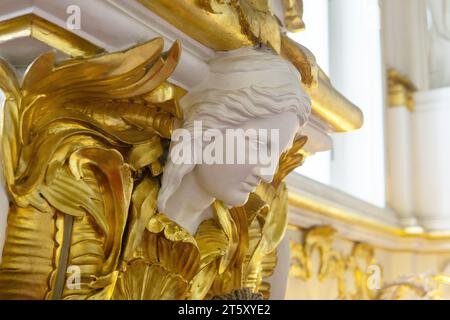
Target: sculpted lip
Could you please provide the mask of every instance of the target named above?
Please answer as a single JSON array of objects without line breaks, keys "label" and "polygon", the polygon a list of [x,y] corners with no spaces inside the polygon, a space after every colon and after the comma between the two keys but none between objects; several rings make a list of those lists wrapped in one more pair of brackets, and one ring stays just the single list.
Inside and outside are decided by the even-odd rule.
[{"label": "sculpted lip", "polygon": [[257,181],[250,181],[252,182],[246,181],[242,182],[242,184],[244,191],[251,192],[253,192],[255,190],[259,183],[260,182],[259,179],[254,179]]},{"label": "sculpted lip", "polygon": [[256,188],[251,184],[245,181],[241,183],[242,188],[241,189],[246,192],[251,192]]}]

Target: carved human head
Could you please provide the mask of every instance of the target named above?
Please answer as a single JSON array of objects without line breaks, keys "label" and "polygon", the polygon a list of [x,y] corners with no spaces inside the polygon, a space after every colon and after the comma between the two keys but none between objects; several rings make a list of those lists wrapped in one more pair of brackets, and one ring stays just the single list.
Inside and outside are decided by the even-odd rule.
[{"label": "carved human head", "polygon": [[[307,122],[311,109],[311,102],[301,85],[301,76],[292,64],[267,49],[243,48],[219,54],[209,62],[210,71],[207,77],[180,100],[184,118],[180,128],[189,133],[190,139],[180,139],[175,130],[172,140],[169,157],[163,175],[161,188],[158,199],[159,210],[163,212],[167,202],[180,186],[184,175],[193,174],[205,193],[231,207],[243,205],[247,200],[249,195],[261,181],[271,182],[278,163],[279,155],[291,145],[299,129]],[[216,148],[214,154],[222,153],[223,163],[212,163],[206,159],[199,159],[200,155],[210,147],[206,142],[221,141],[223,148]],[[188,161],[175,161],[174,151],[187,147],[201,152],[193,152],[187,157]],[[270,151],[270,163],[263,161],[257,156],[252,158],[258,150],[255,143]],[[234,146],[229,146],[228,131],[250,142],[243,145],[238,143]],[[243,162],[238,160],[239,155],[243,155],[247,161]],[[235,154],[227,159],[233,161],[225,161],[233,149]],[[216,137],[219,133],[223,134],[222,138]],[[247,133],[256,133],[256,137]],[[253,162],[247,160],[259,158]]]}]

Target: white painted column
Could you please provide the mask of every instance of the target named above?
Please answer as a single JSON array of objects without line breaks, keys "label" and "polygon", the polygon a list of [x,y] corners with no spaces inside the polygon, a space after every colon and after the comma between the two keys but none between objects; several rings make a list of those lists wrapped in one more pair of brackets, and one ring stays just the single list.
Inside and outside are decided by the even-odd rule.
[{"label": "white painted column", "polygon": [[405,106],[389,107],[387,111],[386,123],[387,137],[386,141],[387,145],[387,165],[388,179],[387,183],[388,187],[387,198],[388,206],[396,212],[399,218],[400,224],[404,227],[412,227],[418,225],[414,216],[414,212],[412,194],[412,185],[413,181],[412,176],[412,160],[411,121],[411,111]]},{"label": "white painted column", "polygon": [[[404,75],[420,90],[427,90],[429,84],[427,50],[428,51],[426,17],[426,0],[380,0],[382,16],[382,38],[385,69],[393,69]],[[416,170],[412,163],[413,154],[412,149],[413,138],[411,128],[412,114],[405,105],[386,109],[387,193],[387,204],[396,212],[402,227],[410,227],[417,226],[413,197],[413,176]]]},{"label": "white painted column", "polygon": [[382,29],[384,58],[386,67],[394,69],[405,75],[417,86],[418,90],[428,90],[429,84],[428,49],[429,45],[428,40],[428,36],[426,12],[426,0],[380,0],[380,5],[382,12]]},{"label": "white painted column", "polygon": [[382,70],[380,30],[380,14],[377,0],[330,0],[330,77],[335,88],[360,107],[364,114],[364,124],[362,128],[354,132],[333,135],[334,148],[332,156],[331,175],[331,184],[337,188],[361,199],[381,207],[385,207],[385,188],[384,121],[383,83]]},{"label": "white painted column", "polygon": [[415,94],[416,110],[412,115],[413,172],[415,180],[413,186],[413,197],[417,218],[423,227],[429,230],[450,230],[450,106],[450,87],[420,92]]}]

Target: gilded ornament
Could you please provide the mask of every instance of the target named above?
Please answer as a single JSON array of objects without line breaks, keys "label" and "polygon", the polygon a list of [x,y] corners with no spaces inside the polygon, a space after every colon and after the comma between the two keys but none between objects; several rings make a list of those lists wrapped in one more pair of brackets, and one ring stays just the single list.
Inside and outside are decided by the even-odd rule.
[{"label": "gilded ornament", "polygon": [[[334,244],[336,236],[336,230],[328,226],[318,226],[302,231],[303,242],[299,243],[291,240],[291,275],[305,281],[310,280],[314,273],[312,257],[315,252],[319,252],[319,267],[316,275],[319,280],[332,279],[336,281],[338,290],[337,299],[374,299],[376,294],[376,290],[367,287],[368,275],[366,271],[369,265],[375,265],[374,254],[374,249],[370,246],[366,244],[357,242],[353,244],[352,251],[347,254],[335,249]],[[355,286],[351,287],[347,285],[347,275],[353,276]]]},{"label": "gilded ornament", "polygon": [[287,30],[293,32],[299,32],[305,30],[305,25],[303,19],[303,0],[281,0],[282,5],[284,10],[284,19],[285,25]]},{"label": "gilded ornament", "polygon": [[[0,87],[6,96],[1,147],[5,181],[11,204],[8,216],[8,226],[0,271],[0,297],[11,299],[107,299],[112,297],[121,269],[123,255],[135,247],[146,219],[151,217],[159,182],[148,167],[157,169],[162,153],[162,140],[170,138],[173,119],[178,115],[176,102],[158,91],[168,91],[165,82],[177,64],[181,46],[177,41],[166,54],[162,55],[163,39],[156,39],[125,51],[56,63],[53,53],[43,54],[30,66],[20,82],[13,71],[4,61],[0,61]],[[65,269],[76,265],[81,276],[77,287],[66,286],[67,275]],[[137,215],[130,217],[129,205],[138,206],[134,211]],[[131,248],[122,251],[124,237]],[[148,191],[143,200],[142,191]]]},{"label": "gilded ornament", "polygon": [[194,236],[156,209],[162,171],[174,122],[183,117],[178,102],[185,92],[166,81],[178,63],[181,46],[176,41],[168,52],[163,52],[163,40],[158,38],[125,51],[55,63],[53,53],[40,55],[30,67],[22,79],[18,79],[14,70],[5,61],[0,61],[0,87],[6,96],[1,142],[4,176],[11,203],[8,218],[8,225],[0,272],[0,298],[7,299],[207,299],[228,294],[237,289],[252,293],[240,295],[249,299],[261,295],[268,299],[271,287],[266,281],[276,266],[276,250],[285,232],[287,224],[287,189],[282,179],[304,160],[300,150],[306,141],[306,137],[299,137],[292,148],[281,156],[278,171],[272,183],[262,183],[243,207],[228,209],[218,200],[214,205],[214,218],[203,221]]},{"label": "gilded ornament", "polygon": [[388,71],[388,91],[389,105],[392,107],[403,106],[407,108],[411,111],[414,111],[414,92],[418,90],[407,77],[398,73],[396,70],[392,69]]}]

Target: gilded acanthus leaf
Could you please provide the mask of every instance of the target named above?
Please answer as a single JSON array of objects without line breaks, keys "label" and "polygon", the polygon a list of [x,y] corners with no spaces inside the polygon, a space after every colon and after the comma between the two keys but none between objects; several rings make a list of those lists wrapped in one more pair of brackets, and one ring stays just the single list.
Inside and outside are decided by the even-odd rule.
[{"label": "gilded acanthus leaf", "polygon": [[284,57],[290,61],[297,69],[301,75],[302,84],[309,88],[317,88],[319,84],[319,78],[327,79],[327,77],[321,69],[316,61],[315,57],[307,48],[296,42],[290,38],[286,35],[282,35],[280,55]]},{"label": "gilded acanthus leaf", "polygon": [[244,31],[253,37],[257,43],[261,43],[270,47],[277,52],[280,52],[281,42],[281,35],[279,22],[276,17],[272,13],[269,0],[239,0],[238,8],[240,17],[241,25]]},{"label": "gilded acanthus leaf", "polygon": [[[118,278],[125,233],[131,251],[137,247],[155,210],[159,184],[153,174],[160,174],[163,139],[170,138],[173,120],[180,115],[177,99],[181,92],[165,82],[174,70],[180,55],[180,45],[177,41],[167,53],[163,53],[163,39],[156,39],[122,52],[71,60],[57,64],[52,53],[41,55],[28,69],[22,80],[18,81],[12,68],[0,59],[0,88],[6,95],[3,120],[1,148],[4,174],[11,205],[8,217],[9,223],[0,272],[1,293],[3,298],[107,299],[112,297]],[[81,277],[77,287],[66,286],[66,270],[79,270]],[[33,289],[24,289],[32,283]],[[134,210],[129,218],[130,206]],[[135,180],[140,182],[135,189]],[[63,239],[63,234],[71,236]]]},{"label": "gilded acanthus leaf", "polygon": [[305,25],[303,19],[303,0],[281,0],[282,5],[284,10],[284,18],[285,26],[288,31],[295,32],[299,32],[305,29]]},{"label": "gilded acanthus leaf", "polygon": [[200,254],[194,239],[188,232],[161,214],[156,214],[150,218],[138,248],[134,252],[134,256],[123,265],[113,297],[115,299],[186,299],[190,297],[190,283],[200,269]]},{"label": "gilded acanthus leaf", "polygon": [[304,155],[300,152],[303,147],[307,141],[307,136],[299,136],[294,142],[292,147],[281,155],[280,158],[278,168],[274,177],[272,181],[272,185],[278,187],[287,175],[302,164],[304,160]]},{"label": "gilded acanthus leaf", "polygon": [[253,42],[263,44],[269,46],[277,52],[280,52],[281,44],[281,34],[279,21],[272,12],[271,0],[199,0],[198,5],[205,10],[213,14],[221,14],[225,5],[233,9],[239,20],[243,33],[247,35]]},{"label": "gilded acanthus leaf", "polygon": [[146,178],[138,184],[132,195],[132,199],[131,214],[126,242],[123,254],[123,260],[127,261],[131,260],[133,254],[139,245],[141,241],[147,225],[152,217],[156,212],[157,195],[159,190],[158,183],[155,179]]}]

